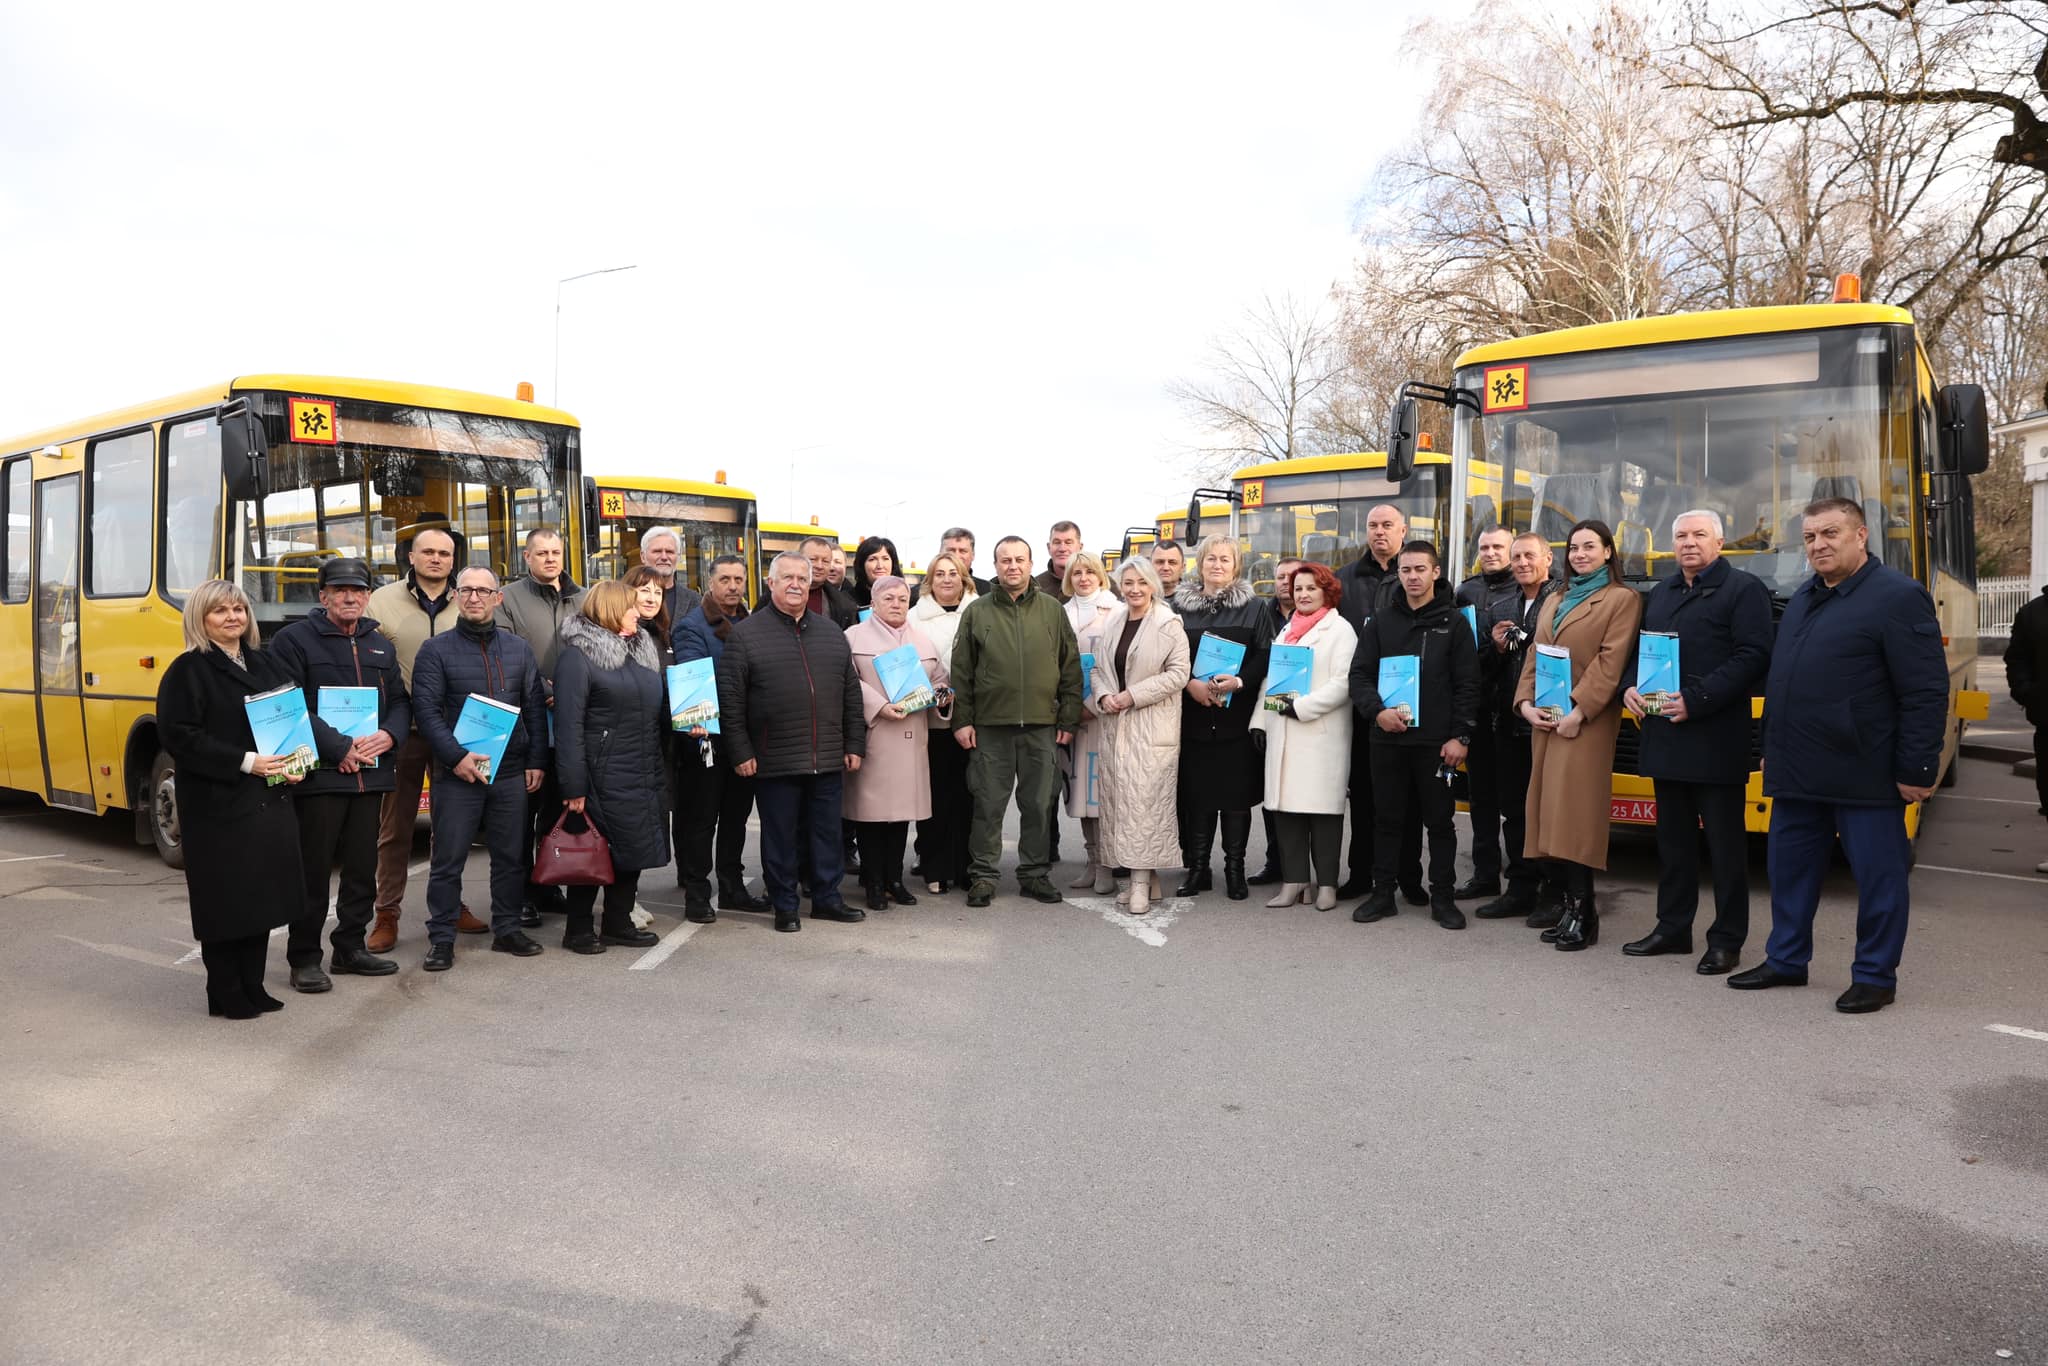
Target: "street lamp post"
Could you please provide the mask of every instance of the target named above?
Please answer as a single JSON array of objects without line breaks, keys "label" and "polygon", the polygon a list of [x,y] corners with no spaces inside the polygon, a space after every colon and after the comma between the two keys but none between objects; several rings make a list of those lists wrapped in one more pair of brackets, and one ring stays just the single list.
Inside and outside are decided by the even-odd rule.
[{"label": "street lamp post", "polygon": [[551,397],[551,406],[559,407],[559,369],[561,298],[562,286],[571,282],[598,275],[625,271],[637,268],[634,264],[585,272],[558,280],[555,305],[553,382]]}]

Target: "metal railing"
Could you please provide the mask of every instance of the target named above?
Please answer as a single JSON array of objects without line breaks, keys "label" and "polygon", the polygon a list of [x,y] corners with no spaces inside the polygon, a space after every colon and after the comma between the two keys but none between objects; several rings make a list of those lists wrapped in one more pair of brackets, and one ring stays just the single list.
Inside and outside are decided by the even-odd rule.
[{"label": "metal railing", "polygon": [[2018,611],[2033,595],[2031,580],[2021,577],[2005,578],[1981,578],[1977,584],[1979,607],[1979,637],[2009,637],[2013,620]]}]

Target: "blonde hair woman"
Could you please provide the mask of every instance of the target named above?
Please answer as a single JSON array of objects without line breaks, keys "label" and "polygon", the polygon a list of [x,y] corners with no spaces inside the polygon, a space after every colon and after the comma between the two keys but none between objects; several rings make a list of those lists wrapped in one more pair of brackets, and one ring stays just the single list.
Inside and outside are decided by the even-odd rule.
[{"label": "blonde hair woman", "polygon": [[[1101,895],[1115,890],[1114,866],[1100,860],[1098,847],[1100,810],[1097,798],[1101,727],[1092,723],[1090,714],[1084,707],[1083,720],[1070,744],[1059,754],[1068,815],[1081,821],[1088,860],[1079,877],[1070,884],[1073,888],[1089,888]],[[1088,691],[1090,670],[1104,624],[1120,604],[1110,587],[1107,573],[1099,557],[1084,551],[1072,555],[1062,578],[1062,590],[1069,596],[1063,606],[1082,654],[1084,694]]]},{"label": "blonde hair woman", "polygon": [[[915,848],[918,874],[931,894],[941,895],[965,880],[969,855],[968,837],[972,821],[972,798],[966,781],[970,754],[953,740],[949,720],[928,712],[927,753],[932,802],[930,818],[918,821]],[[976,599],[977,590],[967,562],[954,553],[943,550],[929,561],[911,615],[911,623],[932,643],[940,668],[950,672],[953,648],[964,608]]]},{"label": "blonde hair woman", "polygon": [[287,758],[259,754],[245,703],[249,697],[298,683],[260,647],[260,633],[247,595],[237,585],[215,578],[195,587],[185,601],[182,624],[186,648],[166,669],[157,698],[157,723],[162,745],[175,764],[175,798],[193,935],[200,945],[210,1014],[243,1020],[283,1007],[261,985],[270,932],[302,912],[305,892],[296,815],[290,794],[301,775],[287,773]]},{"label": "blonde hair woman", "polygon": [[1178,699],[1189,678],[1190,659],[1187,635],[1165,603],[1159,579],[1146,559],[1134,558],[1120,566],[1117,579],[1124,604],[1104,622],[1084,709],[1101,729],[1098,794],[1101,812],[1096,854],[1105,867],[1128,867],[1130,878],[1125,896],[1130,914],[1143,916],[1156,892],[1156,868],[1170,865],[1177,852],[1174,818],[1181,733]]},{"label": "blonde hair woman", "polygon": [[1251,825],[1251,808],[1260,804],[1263,791],[1263,760],[1250,732],[1274,631],[1273,615],[1244,578],[1241,548],[1229,535],[1212,535],[1200,542],[1189,577],[1184,578],[1174,601],[1185,630],[1191,660],[1198,656],[1204,634],[1243,646],[1245,654],[1236,674],[1192,679],[1185,686],[1179,792],[1187,873],[1176,894],[1193,895],[1210,888],[1210,854],[1220,814],[1223,837],[1226,891],[1230,900],[1244,900],[1250,896],[1244,866]]}]

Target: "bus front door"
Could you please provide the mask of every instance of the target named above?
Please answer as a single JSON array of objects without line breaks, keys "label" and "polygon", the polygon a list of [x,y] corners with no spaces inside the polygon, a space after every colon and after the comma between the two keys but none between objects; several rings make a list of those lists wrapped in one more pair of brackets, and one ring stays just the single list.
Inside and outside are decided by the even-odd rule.
[{"label": "bus front door", "polygon": [[83,707],[80,624],[81,542],[81,478],[76,474],[43,480],[35,485],[37,529],[34,570],[36,690],[46,796],[50,804],[95,812]]}]

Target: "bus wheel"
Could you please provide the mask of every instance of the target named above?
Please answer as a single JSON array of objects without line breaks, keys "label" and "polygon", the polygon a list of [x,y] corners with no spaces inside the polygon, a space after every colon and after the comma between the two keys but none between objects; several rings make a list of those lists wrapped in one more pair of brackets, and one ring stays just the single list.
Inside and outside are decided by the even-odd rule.
[{"label": "bus wheel", "polygon": [[152,764],[146,793],[148,825],[158,853],[166,865],[174,869],[183,869],[185,861],[175,797],[175,764],[169,754],[159,751]]}]

